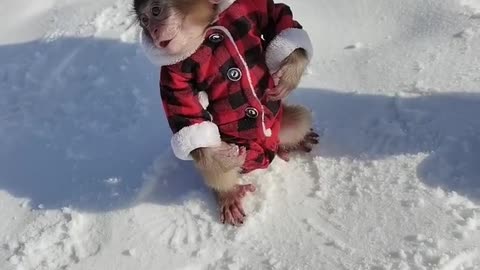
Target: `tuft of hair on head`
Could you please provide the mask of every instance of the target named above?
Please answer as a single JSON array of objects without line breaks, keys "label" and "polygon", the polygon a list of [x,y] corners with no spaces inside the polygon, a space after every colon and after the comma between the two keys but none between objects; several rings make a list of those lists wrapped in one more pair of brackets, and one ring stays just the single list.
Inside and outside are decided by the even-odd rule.
[{"label": "tuft of hair on head", "polygon": [[137,14],[141,13],[140,12],[140,8],[151,0],[134,0],[132,4],[132,10]]}]

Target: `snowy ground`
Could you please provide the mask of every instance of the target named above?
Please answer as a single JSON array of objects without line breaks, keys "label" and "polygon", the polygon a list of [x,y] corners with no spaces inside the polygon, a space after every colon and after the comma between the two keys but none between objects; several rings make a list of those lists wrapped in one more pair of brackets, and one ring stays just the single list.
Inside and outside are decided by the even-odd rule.
[{"label": "snowy ground", "polygon": [[168,148],[170,137],[159,100],[157,69],[147,61],[136,43],[137,29],[132,26],[128,0],[72,0],[12,1],[0,0],[0,7],[0,157],[0,270],[109,269],[122,270],[185,269],[341,269],[406,270],[411,269],[480,270],[480,49],[480,0],[287,0],[314,40],[316,55],[308,76],[290,100],[308,105],[315,113],[317,129],[322,133],[321,146],[308,157],[297,157],[289,163],[277,160],[269,170],[255,173],[244,179],[258,184],[259,190],[246,201],[251,216],[242,228],[236,229],[219,224],[213,199],[190,164],[176,160]]}]

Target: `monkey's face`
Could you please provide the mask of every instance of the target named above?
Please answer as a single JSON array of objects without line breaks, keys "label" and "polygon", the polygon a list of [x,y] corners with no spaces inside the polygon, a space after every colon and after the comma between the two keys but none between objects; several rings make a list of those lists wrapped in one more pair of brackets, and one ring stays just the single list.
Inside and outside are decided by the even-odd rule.
[{"label": "monkey's face", "polygon": [[213,4],[208,0],[134,0],[134,7],[138,21],[147,36],[155,47],[169,54],[177,54],[185,51],[189,44],[189,41],[202,35],[205,28],[212,20],[214,13]]}]

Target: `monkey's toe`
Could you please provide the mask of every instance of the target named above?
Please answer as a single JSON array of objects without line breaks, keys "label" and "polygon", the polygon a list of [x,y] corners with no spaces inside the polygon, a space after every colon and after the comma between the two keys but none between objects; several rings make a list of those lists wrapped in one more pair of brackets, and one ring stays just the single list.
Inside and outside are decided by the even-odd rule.
[{"label": "monkey's toe", "polygon": [[305,136],[304,141],[311,144],[318,144],[319,142],[320,135],[318,133],[311,131]]},{"label": "monkey's toe", "polygon": [[318,138],[321,136],[312,129],[310,131],[306,136],[312,138]]},{"label": "monkey's toe", "polygon": [[299,147],[300,147],[300,149],[304,152],[310,153],[312,151],[312,147],[305,141],[301,143]]}]

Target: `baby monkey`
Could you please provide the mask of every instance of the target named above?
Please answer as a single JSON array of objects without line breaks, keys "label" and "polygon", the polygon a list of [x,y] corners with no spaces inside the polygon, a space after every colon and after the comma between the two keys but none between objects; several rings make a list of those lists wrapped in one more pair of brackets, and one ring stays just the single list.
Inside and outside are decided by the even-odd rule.
[{"label": "baby monkey", "polygon": [[160,92],[165,113],[173,133],[171,144],[175,155],[180,159],[193,161],[205,180],[206,185],[214,191],[220,208],[220,217],[222,222],[234,225],[243,224],[246,215],[242,203],[243,198],[250,192],[255,192],[253,184],[240,184],[240,175],[258,169],[267,168],[276,155],[288,162],[288,154],[293,151],[309,152],[318,141],[318,136],[312,129],[312,115],[306,108],[296,105],[286,105],[283,101],[298,85],[313,53],[312,45],[307,33],[294,18],[288,5],[276,3],[271,0],[134,0],[133,6],[141,31],[141,44],[148,58],[155,64],[161,67],[160,76]]}]

